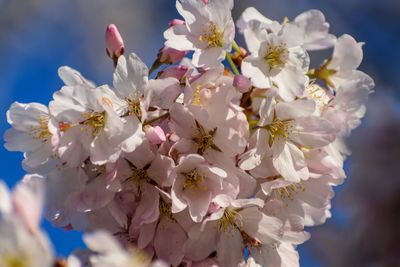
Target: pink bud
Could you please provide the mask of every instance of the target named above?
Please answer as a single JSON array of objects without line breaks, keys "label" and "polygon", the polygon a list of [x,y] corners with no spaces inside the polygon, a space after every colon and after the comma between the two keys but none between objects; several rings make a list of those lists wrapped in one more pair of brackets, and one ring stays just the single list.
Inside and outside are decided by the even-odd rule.
[{"label": "pink bud", "polygon": [[209,0],[203,0],[201,1],[205,4],[208,4]]},{"label": "pink bud", "polygon": [[181,80],[185,75],[188,71],[188,67],[186,66],[181,65],[179,66],[172,66],[167,68],[160,73],[159,78],[162,79],[170,77],[177,78],[175,79]]},{"label": "pink bud", "polygon": [[166,137],[164,132],[161,127],[157,126],[154,127],[150,126],[146,126],[145,129],[144,128],[146,138],[152,143],[155,144],[160,144],[166,141]]},{"label": "pink bud", "polygon": [[167,64],[174,64],[180,61],[188,52],[186,51],[179,51],[172,48],[166,47],[164,47],[160,50],[159,55],[159,59],[160,63]]},{"label": "pink bud", "polygon": [[249,91],[251,88],[251,83],[250,79],[249,79],[242,75],[239,75],[234,77],[233,86],[237,88],[241,93],[245,93]]},{"label": "pink bud", "polygon": [[172,27],[176,25],[181,25],[185,24],[185,21],[178,19],[174,19],[170,21],[168,25],[170,26],[168,27]]},{"label": "pink bud", "polygon": [[220,209],[220,206],[214,202],[211,202],[208,209],[208,213],[214,213]]},{"label": "pink bud", "polygon": [[114,60],[115,62],[122,55],[124,54],[125,49],[123,40],[117,28],[114,24],[110,24],[107,28],[106,33],[106,48],[108,56]]}]

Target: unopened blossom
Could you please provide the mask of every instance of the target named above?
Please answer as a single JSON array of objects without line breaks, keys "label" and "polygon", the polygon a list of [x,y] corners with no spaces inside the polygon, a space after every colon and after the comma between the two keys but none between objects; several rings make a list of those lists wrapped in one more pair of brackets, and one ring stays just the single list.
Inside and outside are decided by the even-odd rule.
[{"label": "unopened blossom", "polygon": [[151,143],[156,144],[161,144],[161,143],[166,141],[166,137],[164,132],[161,127],[157,126],[155,127],[149,126],[144,129],[146,137]]},{"label": "unopened blossom", "polygon": [[178,24],[171,27],[163,34],[166,39],[165,45],[174,49],[184,51],[194,51],[192,62],[195,66],[208,68],[218,66],[225,58],[226,53],[231,51],[235,30],[234,22],[231,16],[231,11],[233,7],[233,0],[214,0],[204,4],[204,1],[190,0],[179,0],[175,3],[179,13],[185,20],[185,24]]},{"label": "unopened blossom", "polygon": [[251,89],[251,81],[247,78],[242,75],[238,76],[235,76],[233,83],[233,86],[237,88],[241,93],[245,93]]},{"label": "unopened blossom", "polygon": [[118,29],[114,24],[109,24],[106,30],[106,49],[108,56],[116,62],[120,56],[124,54],[125,50],[124,42],[120,33]]}]

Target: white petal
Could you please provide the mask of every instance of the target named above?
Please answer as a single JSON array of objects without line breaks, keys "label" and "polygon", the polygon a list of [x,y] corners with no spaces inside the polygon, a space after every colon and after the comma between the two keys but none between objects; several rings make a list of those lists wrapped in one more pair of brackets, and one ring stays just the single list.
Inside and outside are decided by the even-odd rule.
[{"label": "white petal", "polygon": [[290,138],[297,143],[305,146],[314,147],[321,147],[327,145],[332,142],[336,139],[336,129],[330,122],[325,119],[318,117],[314,116],[305,117],[299,118],[292,124],[292,130],[290,134]]},{"label": "white petal", "polygon": [[188,27],[185,24],[181,25],[176,25],[172,27],[171,27],[164,32],[164,38],[166,39],[165,46],[168,47],[181,51],[186,51],[195,49],[194,48],[194,46],[190,39],[190,33],[187,28]]},{"label": "white petal", "polygon": [[211,47],[203,50],[196,50],[193,55],[192,62],[195,66],[199,67],[208,68],[219,67],[221,63],[225,58],[226,52],[225,50],[219,47]]},{"label": "white petal", "polygon": [[73,86],[81,84],[88,85],[86,86],[94,88],[96,87],[94,83],[90,81],[83,77],[81,73],[67,66],[63,66],[58,69],[58,74],[59,76],[67,86]]},{"label": "white petal", "polygon": [[224,266],[236,266],[244,260],[243,253],[243,241],[239,231],[236,229],[231,229],[230,231],[221,233],[217,246],[217,257],[219,262]]},{"label": "white petal", "polygon": [[357,43],[355,39],[349,35],[345,34],[338,39],[335,45],[332,60],[329,65],[329,68],[338,70],[343,71],[348,71],[357,69],[361,63],[363,56],[362,43]]},{"label": "white petal", "polygon": [[279,95],[286,101],[291,101],[298,97],[304,96],[305,85],[308,79],[304,72],[297,66],[296,67],[292,65],[288,65],[273,78],[274,82],[278,85],[279,90],[278,91]]},{"label": "white petal", "polygon": [[316,103],[312,100],[306,100],[300,99],[302,100],[296,100],[292,102],[280,102],[276,105],[275,109],[277,117],[282,120],[299,118],[300,117],[307,117],[311,115],[315,112],[316,108]]},{"label": "white petal", "polygon": [[244,75],[248,78],[250,78],[254,86],[260,88],[270,88],[272,85],[270,80],[267,74],[269,71],[269,67],[264,60],[250,56],[247,56],[242,62],[241,68],[243,75]]},{"label": "white petal", "polygon": [[117,66],[114,73],[113,83],[117,94],[122,98],[128,97],[133,100],[137,100],[139,96],[143,95],[143,94],[148,82],[148,69],[147,67],[136,54],[132,53],[128,56],[128,60],[123,56],[119,57]]},{"label": "white petal", "polygon": [[329,23],[326,22],[324,14],[318,10],[310,10],[300,14],[294,19],[294,23],[300,28],[303,29],[304,44],[304,48],[308,50],[317,50],[329,48],[333,46],[335,42],[336,37],[328,33],[329,29]]},{"label": "white petal", "polygon": [[274,142],[272,146],[273,156],[273,164],[275,168],[282,176],[286,181],[300,182],[300,177],[295,168],[295,164],[299,164],[293,161],[297,161],[304,162],[304,156],[301,158],[293,158],[293,155],[301,155],[296,151],[300,151],[302,153],[295,145],[285,142]]}]

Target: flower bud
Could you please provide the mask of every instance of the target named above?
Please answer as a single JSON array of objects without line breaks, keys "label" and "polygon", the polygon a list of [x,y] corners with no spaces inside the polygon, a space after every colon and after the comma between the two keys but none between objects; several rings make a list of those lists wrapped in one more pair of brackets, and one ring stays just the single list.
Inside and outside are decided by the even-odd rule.
[{"label": "flower bud", "polygon": [[181,25],[185,24],[185,21],[178,19],[174,19],[170,21],[168,25],[170,26],[168,27],[172,27],[176,25]]},{"label": "flower bud", "polygon": [[114,24],[110,24],[107,28],[106,33],[106,49],[108,56],[116,62],[120,56],[124,54],[125,49],[123,40],[117,28]]},{"label": "flower bud", "polygon": [[186,51],[179,51],[172,48],[167,47],[163,47],[159,52],[159,61],[164,64],[174,64],[180,61],[188,52]]},{"label": "flower bud", "polygon": [[166,137],[164,132],[162,128],[158,126],[153,127],[151,126],[146,126],[144,129],[146,138],[153,144],[160,144],[166,141]]},{"label": "flower bud", "polygon": [[233,86],[237,88],[241,93],[245,93],[249,91],[251,88],[251,80],[246,77],[242,75],[239,75],[234,77]]},{"label": "flower bud", "polygon": [[175,79],[181,80],[185,75],[188,71],[188,67],[183,65],[178,65],[180,66],[173,66],[169,67],[162,71],[158,77],[162,79],[170,77],[177,78]]}]

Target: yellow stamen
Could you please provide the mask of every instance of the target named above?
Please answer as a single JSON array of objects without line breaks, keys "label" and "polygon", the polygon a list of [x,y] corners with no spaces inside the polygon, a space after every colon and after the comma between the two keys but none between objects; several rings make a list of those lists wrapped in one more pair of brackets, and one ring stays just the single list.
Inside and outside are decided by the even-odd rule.
[{"label": "yellow stamen", "polygon": [[0,266],[3,267],[29,267],[30,265],[29,260],[26,256],[22,255],[17,255],[9,253],[4,253],[0,258]]},{"label": "yellow stamen", "polygon": [[49,130],[48,127],[49,117],[46,115],[40,115],[38,119],[39,125],[38,127],[32,127],[31,134],[32,134],[34,139],[45,141],[49,139],[52,135]]},{"label": "yellow stamen", "polygon": [[128,104],[128,115],[136,115],[140,120],[142,116],[142,112],[140,104],[140,98],[136,101],[131,100],[133,99],[127,98],[125,100]]},{"label": "yellow stamen", "polygon": [[193,94],[192,106],[193,105],[199,106],[201,105],[201,101],[200,94],[202,88],[201,85],[197,85],[197,86]]},{"label": "yellow stamen", "polygon": [[277,118],[274,118],[274,119],[271,123],[267,125],[262,127],[262,128],[267,130],[268,131],[270,135],[269,140],[269,145],[272,146],[273,142],[278,138],[280,138],[287,139],[291,130],[291,128],[290,124],[291,120],[281,120]]},{"label": "yellow stamen", "polygon": [[202,155],[207,149],[211,148],[213,149],[221,152],[221,151],[214,143],[214,136],[217,130],[217,127],[213,130],[208,132],[196,121],[197,131],[197,135],[192,139],[198,146],[198,153]]},{"label": "yellow stamen", "polygon": [[295,194],[298,194],[299,192],[303,192],[306,190],[305,186],[301,183],[295,183],[288,185],[288,186],[275,189],[276,191],[277,196],[281,199],[284,200],[288,199],[289,200],[294,200]]},{"label": "yellow stamen", "polygon": [[171,209],[171,204],[166,203],[162,198],[160,198],[159,205],[160,216],[164,216],[173,220],[173,215]]},{"label": "yellow stamen", "polygon": [[222,47],[223,37],[224,36],[223,32],[219,31],[216,24],[213,22],[209,22],[208,27],[204,27],[203,34],[199,36],[199,41],[202,42],[206,42],[208,47]]},{"label": "yellow stamen", "polygon": [[104,127],[106,123],[106,112],[104,111],[102,112],[91,112],[86,115],[88,117],[87,118],[83,123],[84,125],[93,127],[93,133],[92,131],[93,136],[97,136],[99,133]]},{"label": "yellow stamen", "polygon": [[183,183],[183,188],[186,189],[198,190],[199,189],[205,190],[207,189],[203,184],[202,186],[203,181],[204,183],[205,177],[201,175],[197,172],[197,169],[194,169],[190,171],[182,174],[185,178],[184,185]]},{"label": "yellow stamen", "polygon": [[227,232],[231,227],[241,229],[242,227],[241,215],[235,210],[231,208],[226,208],[222,217],[218,222],[219,231],[223,232]]},{"label": "yellow stamen", "polygon": [[281,44],[277,45],[272,45],[268,47],[267,52],[264,58],[269,66],[271,70],[280,70],[284,67],[287,62],[287,54],[288,52],[285,45],[284,44]]}]

